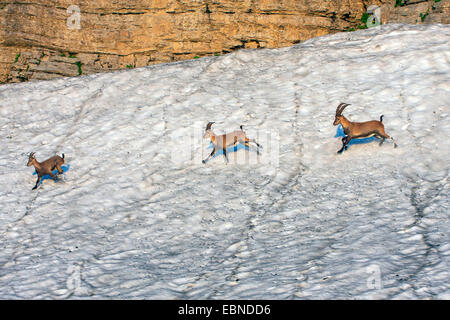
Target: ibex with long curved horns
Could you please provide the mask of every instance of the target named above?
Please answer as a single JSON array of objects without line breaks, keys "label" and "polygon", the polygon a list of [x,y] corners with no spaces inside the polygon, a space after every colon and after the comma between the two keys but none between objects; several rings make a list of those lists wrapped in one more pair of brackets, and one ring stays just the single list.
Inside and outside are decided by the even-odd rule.
[{"label": "ibex with long curved horns", "polygon": [[253,139],[248,138],[243,130],[243,126],[241,124],[240,129],[223,135],[217,135],[212,131],[211,127],[214,122],[209,122],[207,125],[205,130],[204,139],[210,139],[213,145],[213,149],[210,155],[204,160],[201,162],[205,163],[215,154],[217,150],[222,150],[228,164],[227,147],[235,146],[239,143],[243,144],[250,148],[250,142],[255,143],[258,148],[257,153],[259,156],[259,148],[263,148]]},{"label": "ibex with long curved horns", "polygon": [[336,110],[335,119],[333,125],[341,124],[344,132],[346,136],[342,140],[343,144],[342,148],[337,153],[341,153],[346,150],[349,142],[353,139],[362,138],[366,138],[374,136],[382,140],[379,144],[381,146],[386,139],[391,139],[394,143],[394,149],[398,145],[395,143],[393,138],[386,134],[382,121],[384,116],[382,114],[379,121],[375,120],[364,122],[352,122],[345,118],[342,114],[343,110],[350,104],[340,103]]}]

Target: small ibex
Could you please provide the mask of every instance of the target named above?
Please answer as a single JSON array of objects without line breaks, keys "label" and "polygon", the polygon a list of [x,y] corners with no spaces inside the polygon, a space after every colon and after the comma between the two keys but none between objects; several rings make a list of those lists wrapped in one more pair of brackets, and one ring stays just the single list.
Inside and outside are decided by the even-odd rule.
[{"label": "small ibex", "polygon": [[32,190],[36,189],[43,176],[50,175],[55,181],[59,179],[51,172],[56,168],[61,175],[63,172],[61,165],[64,164],[64,152],[61,157],[57,155],[50,158],[42,162],[38,162],[35,157],[35,152],[31,152],[29,155],[29,159],[27,165],[28,167],[32,165],[34,166],[38,177],[36,184],[32,189]]},{"label": "small ibex", "polygon": [[394,149],[398,145],[395,143],[393,138],[386,134],[382,121],[384,116],[382,114],[379,121],[375,120],[364,122],[352,122],[345,118],[342,114],[343,110],[350,104],[340,103],[336,110],[335,119],[333,125],[341,124],[344,132],[346,136],[342,140],[343,146],[337,153],[341,153],[346,150],[349,142],[353,139],[362,138],[366,138],[374,136],[382,141],[378,144],[381,146],[386,139],[391,139],[394,143]]},{"label": "small ibex", "polygon": [[239,143],[243,144],[250,148],[249,142],[252,142],[256,144],[258,148],[257,151],[258,156],[260,153],[259,148],[263,148],[253,139],[248,138],[243,130],[242,124],[240,127],[241,131],[237,130],[223,135],[215,135],[211,128],[211,127],[214,122],[209,122],[206,127],[203,139],[210,139],[213,145],[213,149],[210,155],[204,160],[201,162],[205,163],[215,154],[217,150],[222,150],[228,164],[227,148],[231,146],[235,146]]}]

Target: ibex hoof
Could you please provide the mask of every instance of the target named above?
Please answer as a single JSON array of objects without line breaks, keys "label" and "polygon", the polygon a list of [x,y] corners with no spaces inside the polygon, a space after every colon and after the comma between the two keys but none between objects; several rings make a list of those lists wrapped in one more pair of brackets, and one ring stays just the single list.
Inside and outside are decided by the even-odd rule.
[{"label": "ibex hoof", "polygon": [[205,164],[207,162],[204,160],[202,160],[202,163]]}]

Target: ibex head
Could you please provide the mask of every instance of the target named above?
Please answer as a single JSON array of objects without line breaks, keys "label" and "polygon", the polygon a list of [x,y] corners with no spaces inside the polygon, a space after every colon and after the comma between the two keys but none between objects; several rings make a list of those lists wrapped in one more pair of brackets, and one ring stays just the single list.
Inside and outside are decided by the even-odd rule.
[{"label": "ibex head", "polygon": [[336,110],[335,119],[333,125],[335,125],[335,126],[341,123],[341,121],[344,116],[342,116],[342,113],[345,108],[351,104],[341,103],[340,103]]},{"label": "ibex head", "polygon": [[31,152],[29,155],[29,159],[27,165],[28,167],[32,165],[34,160],[35,160],[35,152]]},{"label": "ibex head", "polygon": [[214,136],[214,134],[211,129],[212,124],[214,124],[214,122],[209,122],[206,127],[204,136],[203,137],[204,139],[211,138],[211,136]]}]

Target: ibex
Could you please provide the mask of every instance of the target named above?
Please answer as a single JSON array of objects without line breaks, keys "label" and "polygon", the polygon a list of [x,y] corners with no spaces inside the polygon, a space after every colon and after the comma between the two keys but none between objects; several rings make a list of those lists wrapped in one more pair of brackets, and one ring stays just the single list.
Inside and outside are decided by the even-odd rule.
[{"label": "ibex", "polygon": [[227,147],[235,146],[239,143],[243,144],[250,148],[250,144],[251,142],[255,143],[258,148],[256,154],[260,155],[259,148],[263,148],[253,139],[248,138],[243,130],[243,125],[240,126],[241,131],[237,130],[223,135],[215,135],[211,128],[211,127],[214,122],[209,122],[207,125],[205,130],[204,139],[210,139],[213,145],[213,149],[210,155],[204,160],[201,162],[205,163],[215,154],[217,150],[223,150],[223,153],[228,164]]},{"label": "ibex", "polygon": [[29,155],[29,159],[27,165],[28,167],[33,165],[36,171],[38,178],[36,184],[32,189],[32,190],[36,189],[40,182],[43,176],[50,175],[55,181],[59,179],[51,172],[56,168],[61,175],[63,172],[61,165],[64,164],[64,152],[61,157],[57,155],[50,158],[42,162],[38,162],[35,157],[35,152],[31,152]]},{"label": "ibex", "polygon": [[352,122],[345,118],[342,114],[343,110],[350,104],[340,103],[336,110],[335,119],[333,125],[341,124],[344,132],[346,136],[342,140],[343,146],[337,153],[341,153],[346,150],[349,142],[353,139],[362,138],[366,138],[374,136],[382,140],[379,144],[381,146],[386,139],[391,139],[394,144],[394,149],[398,145],[395,143],[393,138],[386,134],[382,121],[384,116],[382,114],[379,121],[375,120],[364,122]]}]

